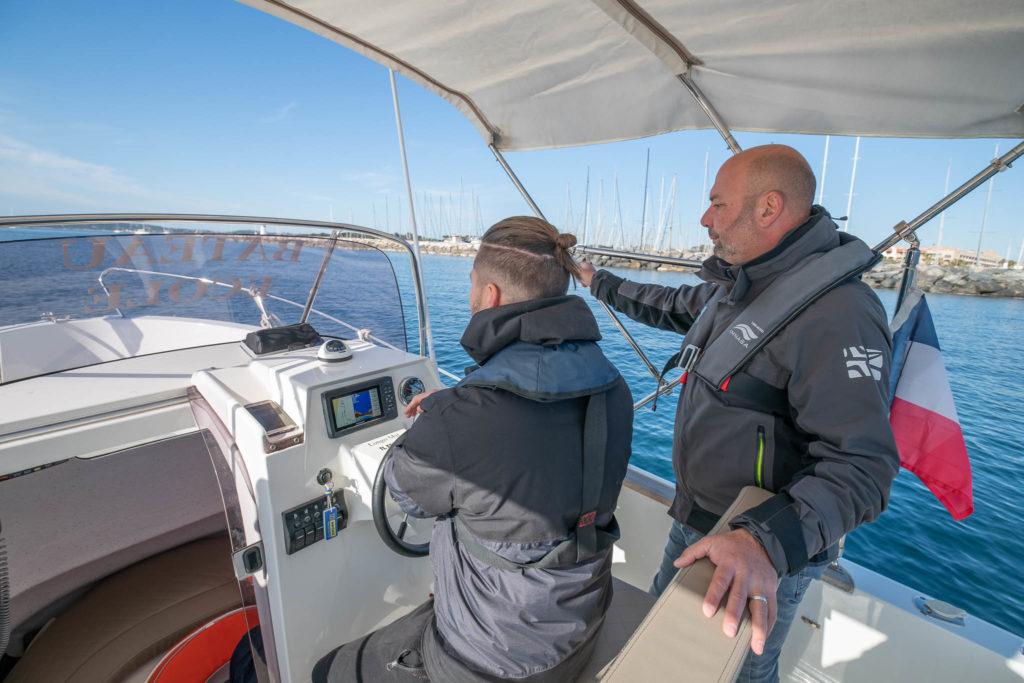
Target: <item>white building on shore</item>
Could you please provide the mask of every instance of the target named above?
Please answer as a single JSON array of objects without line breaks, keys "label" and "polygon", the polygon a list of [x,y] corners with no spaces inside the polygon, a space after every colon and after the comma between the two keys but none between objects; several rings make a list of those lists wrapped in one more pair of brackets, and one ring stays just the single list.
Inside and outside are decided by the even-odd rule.
[{"label": "white building on shore", "polygon": [[[976,261],[980,267],[999,267],[1003,265],[1004,259],[993,251],[989,250],[982,251],[978,259],[976,251],[936,245],[921,248],[921,263],[939,265],[974,265]],[[883,255],[886,260],[897,261],[903,261],[908,247],[904,244],[898,244],[886,250]]]}]

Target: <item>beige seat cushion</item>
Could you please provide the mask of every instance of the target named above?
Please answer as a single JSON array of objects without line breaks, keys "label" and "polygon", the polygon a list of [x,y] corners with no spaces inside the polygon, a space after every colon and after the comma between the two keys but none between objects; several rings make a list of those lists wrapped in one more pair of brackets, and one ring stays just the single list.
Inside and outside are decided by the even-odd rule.
[{"label": "beige seat cushion", "polygon": [[613,598],[597,641],[596,647],[589,663],[577,679],[577,683],[588,683],[597,680],[597,674],[618,654],[655,603],[657,599],[648,593],[613,577]]},{"label": "beige seat cushion", "polygon": [[63,613],[31,643],[24,656],[4,683],[40,682],[55,683],[67,682],[84,683],[121,680],[145,662],[167,650],[195,628],[215,617],[241,605],[241,598],[230,558],[230,546],[225,536],[193,542],[144,560],[104,579]]},{"label": "beige seat cushion", "polygon": [[[679,677],[691,682],[722,682],[735,680],[749,649],[750,631],[749,614],[745,611],[736,637],[728,638],[722,632],[723,608],[711,620],[702,615],[702,604],[715,567],[707,558],[679,571],[620,654],[598,679],[604,682],[627,683],[662,680]],[[769,491],[746,486],[710,534],[728,531],[728,521],[773,496]]]}]

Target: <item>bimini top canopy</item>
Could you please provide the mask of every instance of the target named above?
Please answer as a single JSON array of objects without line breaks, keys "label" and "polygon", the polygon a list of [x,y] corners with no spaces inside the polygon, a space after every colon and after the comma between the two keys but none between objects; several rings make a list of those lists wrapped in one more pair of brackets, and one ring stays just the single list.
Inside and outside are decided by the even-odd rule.
[{"label": "bimini top canopy", "polygon": [[241,0],[311,30],[392,68],[450,101],[474,123],[488,142],[503,150],[548,148],[630,139],[676,130],[710,128],[710,121],[678,77],[687,73],[732,130],[908,137],[1024,137],[1024,3],[1019,0],[728,0],[516,0],[509,2],[455,0]]}]

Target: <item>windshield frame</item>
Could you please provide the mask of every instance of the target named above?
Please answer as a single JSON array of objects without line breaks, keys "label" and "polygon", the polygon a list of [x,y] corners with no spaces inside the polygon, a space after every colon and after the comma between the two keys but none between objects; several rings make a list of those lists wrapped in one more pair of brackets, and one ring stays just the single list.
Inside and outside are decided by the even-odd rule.
[{"label": "windshield frame", "polygon": [[[99,223],[138,223],[153,222],[176,223],[218,223],[252,227],[254,233],[259,233],[261,228],[280,227],[312,231],[330,230],[335,240],[347,237],[363,237],[390,241],[409,254],[416,304],[419,355],[433,357],[434,349],[432,336],[429,331],[426,298],[421,286],[421,269],[419,257],[412,245],[399,236],[370,228],[348,223],[267,217],[205,214],[149,213],[108,213],[104,214],[73,214],[0,217],[0,230],[6,227],[30,227],[34,225],[58,226],[95,225]],[[295,236],[303,236],[301,232]]]}]

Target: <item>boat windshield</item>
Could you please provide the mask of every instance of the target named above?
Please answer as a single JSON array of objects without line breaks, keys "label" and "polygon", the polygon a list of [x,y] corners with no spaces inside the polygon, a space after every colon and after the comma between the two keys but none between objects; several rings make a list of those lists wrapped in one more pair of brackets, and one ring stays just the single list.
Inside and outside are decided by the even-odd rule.
[{"label": "boat windshield", "polygon": [[374,341],[407,351],[403,310],[395,274],[389,255],[377,247],[399,250],[401,244],[358,232],[341,232],[333,238],[330,230],[288,227],[275,230],[260,225],[213,223],[146,222],[127,225],[106,223],[0,227],[0,381],[4,382],[139,355],[240,340],[259,327],[277,327],[299,323],[313,293],[307,320],[323,337],[355,338],[361,330],[368,330]]}]

